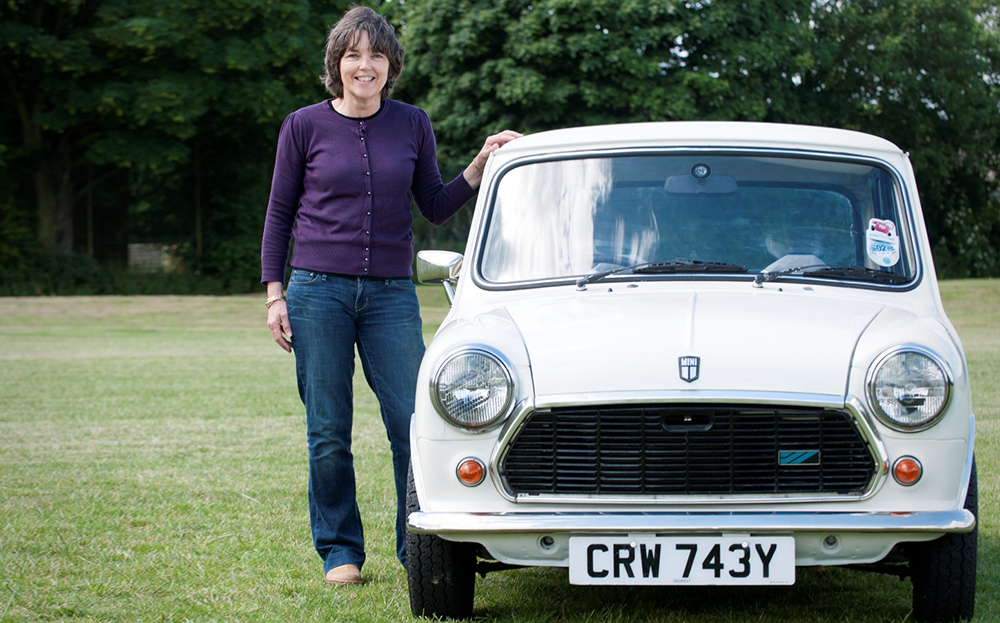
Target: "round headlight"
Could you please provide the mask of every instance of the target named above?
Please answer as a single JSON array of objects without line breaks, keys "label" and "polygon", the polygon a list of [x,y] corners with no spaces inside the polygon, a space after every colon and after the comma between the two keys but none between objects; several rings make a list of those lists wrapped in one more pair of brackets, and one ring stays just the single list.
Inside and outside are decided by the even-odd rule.
[{"label": "round headlight", "polygon": [[481,429],[490,425],[506,414],[513,400],[514,390],[512,378],[507,366],[494,354],[479,350],[468,350],[451,355],[439,368],[432,384],[432,396],[440,414],[454,424],[469,429]]},{"label": "round headlight", "polygon": [[870,400],[877,415],[888,425],[899,430],[915,431],[931,426],[944,411],[950,399],[952,383],[945,365],[929,353],[919,350],[906,349],[886,354],[874,363],[869,379],[869,390]]}]

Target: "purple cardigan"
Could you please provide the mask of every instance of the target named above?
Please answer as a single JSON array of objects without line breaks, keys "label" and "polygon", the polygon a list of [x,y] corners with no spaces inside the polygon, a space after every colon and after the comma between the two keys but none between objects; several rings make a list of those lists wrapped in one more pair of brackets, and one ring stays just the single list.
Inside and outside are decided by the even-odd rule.
[{"label": "purple cardigan", "polygon": [[344,275],[389,278],[409,277],[412,273],[413,242],[410,192],[423,216],[439,226],[457,212],[475,193],[461,174],[445,186],[437,166],[435,137],[426,112],[414,106],[387,99],[378,114],[363,120],[344,117],[333,110],[329,99],[294,112],[285,119],[280,131],[270,197],[264,227],[261,253],[262,283],[284,280],[290,237],[296,239],[290,263],[297,268]]}]

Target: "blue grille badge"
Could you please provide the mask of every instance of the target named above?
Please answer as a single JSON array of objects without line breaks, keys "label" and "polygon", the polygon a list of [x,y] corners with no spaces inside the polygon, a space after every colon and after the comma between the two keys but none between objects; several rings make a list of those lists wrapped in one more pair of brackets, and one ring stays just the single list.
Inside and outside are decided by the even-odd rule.
[{"label": "blue grille badge", "polygon": [[778,462],[780,466],[795,466],[820,465],[820,452],[817,450],[808,450],[806,451],[779,451],[778,456]]}]

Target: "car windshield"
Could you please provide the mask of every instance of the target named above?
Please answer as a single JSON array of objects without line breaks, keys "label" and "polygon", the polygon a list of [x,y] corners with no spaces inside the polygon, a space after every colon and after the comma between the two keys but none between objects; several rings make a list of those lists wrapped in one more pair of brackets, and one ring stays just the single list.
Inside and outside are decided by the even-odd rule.
[{"label": "car windshield", "polygon": [[790,277],[881,284],[901,284],[913,279],[915,270],[898,183],[888,169],[866,162],[759,154],[696,154],[589,157],[532,162],[511,168],[503,174],[492,201],[478,264],[481,277],[488,282],[503,284],[573,279],[605,273],[609,278],[624,274],[630,279],[731,279],[766,274],[767,280]]}]

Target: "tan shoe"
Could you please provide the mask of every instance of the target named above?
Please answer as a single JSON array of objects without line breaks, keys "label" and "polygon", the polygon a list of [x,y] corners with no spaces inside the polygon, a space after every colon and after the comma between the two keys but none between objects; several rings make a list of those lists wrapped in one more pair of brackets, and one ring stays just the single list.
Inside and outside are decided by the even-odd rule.
[{"label": "tan shoe", "polygon": [[358,584],[361,580],[361,576],[359,568],[353,564],[346,564],[333,568],[326,573],[325,580],[326,584],[335,585]]}]

